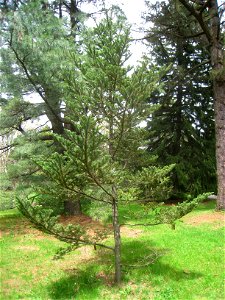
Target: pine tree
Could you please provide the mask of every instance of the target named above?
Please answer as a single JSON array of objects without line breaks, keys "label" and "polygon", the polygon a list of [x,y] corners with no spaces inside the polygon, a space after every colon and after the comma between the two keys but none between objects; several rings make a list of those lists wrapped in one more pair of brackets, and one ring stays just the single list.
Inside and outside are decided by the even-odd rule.
[{"label": "pine tree", "polygon": [[[36,190],[34,194],[28,195],[27,199],[18,199],[19,209],[39,228],[70,244],[69,248],[60,252],[62,254],[77,248],[85,244],[104,247],[113,251],[115,259],[115,283],[121,283],[121,255],[120,218],[119,205],[131,206],[135,204],[155,200],[152,192],[159,184],[161,191],[160,200],[165,199],[169,194],[170,189],[169,180],[169,174],[173,166],[168,166],[162,169],[152,166],[147,167],[152,157],[146,156],[145,145],[145,130],[138,125],[146,118],[153,109],[146,100],[147,96],[158,87],[159,74],[154,67],[150,68],[149,60],[144,59],[136,69],[128,65],[130,38],[130,31],[123,14],[116,8],[106,11],[106,17],[92,29],[85,32],[83,37],[80,56],[73,54],[74,64],[64,73],[65,85],[71,87],[66,99],[70,109],[70,119],[75,131],[66,130],[66,136],[56,135],[57,140],[65,149],[63,154],[56,153],[47,159],[36,159],[36,163],[48,177],[51,184]],[[51,211],[46,211],[39,205],[43,198],[60,197],[65,194],[75,197],[81,197],[84,201],[88,199],[91,207],[97,204],[99,210],[109,214],[112,223],[114,239],[114,247],[102,242],[104,232],[92,236],[79,225],[64,227],[57,223],[57,219],[51,215]],[[153,203],[146,206],[149,223],[143,225],[151,226],[166,223],[174,225],[175,220],[181,217],[192,209],[202,197],[172,208],[162,206],[158,207]]]},{"label": "pine tree", "polygon": [[202,1],[182,0],[177,1],[177,8],[179,12],[180,7],[185,8],[189,14],[189,19],[194,20],[198,29],[195,34],[204,36],[204,46],[209,48],[212,80],[213,84],[213,89],[215,126],[216,144],[216,155],[217,177],[217,208],[220,210],[225,209],[225,167],[224,169],[225,161],[224,159],[225,155],[225,141],[224,137],[225,133],[225,125],[224,121],[225,109],[225,92],[224,94],[225,86],[225,75],[224,77],[225,69],[224,34],[224,23],[223,19],[225,10],[223,4],[219,5],[217,0]]},{"label": "pine tree", "polygon": [[215,153],[214,114],[212,92],[212,84],[210,80],[209,69],[209,52],[203,47],[201,38],[196,39],[192,37],[191,32],[195,31],[195,23],[191,23],[189,19],[186,11],[176,12],[174,1],[170,1],[167,5],[165,2],[155,4],[148,9],[152,12],[148,17],[154,25],[150,31],[148,37],[156,63],[159,65],[171,65],[171,69],[162,79],[164,86],[163,91],[154,94],[149,100],[152,103],[159,105],[159,109],[153,113],[148,123],[149,131],[149,150],[154,152],[158,157],[158,162],[163,165],[173,163],[177,164],[174,169],[173,182],[175,193],[190,193],[196,195],[202,192],[216,190]]},{"label": "pine tree", "polygon": [[[32,155],[51,153],[55,151],[61,152],[63,150],[51,134],[51,132],[63,135],[65,127],[72,130],[71,125],[66,122],[62,115],[67,115],[64,98],[64,93],[59,76],[61,69],[69,64],[69,57],[64,55],[65,50],[77,48],[74,42],[74,35],[79,30],[78,26],[81,22],[76,1],[40,1],[13,1],[12,3],[4,2],[1,7],[2,15],[2,24],[1,29],[4,46],[1,50],[1,71],[2,77],[1,88],[2,100],[1,106],[0,129],[2,137],[10,132],[18,137],[6,149],[13,149],[10,154],[13,164],[9,164],[9,172],[13,181],[17,181],[19,188],[22,182],[24,188],[40,177],[37,173],[37,168],[30,159]],[[72,214],[80,212],[80,204],[65,200],[64,212]],[[34,103],[29,100],[30,95],[39,103]],[[64,9],[68,13],[63,16]],[[36,122],[41,119],[45,121]]]}]

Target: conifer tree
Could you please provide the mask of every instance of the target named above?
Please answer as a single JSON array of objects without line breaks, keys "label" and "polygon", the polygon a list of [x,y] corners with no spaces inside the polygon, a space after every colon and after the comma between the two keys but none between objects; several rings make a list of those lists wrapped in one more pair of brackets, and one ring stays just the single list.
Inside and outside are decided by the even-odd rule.
[{"label": "conifer tree", "polygon": [[196,195],[202,192],[209,191],[216,191],[215,136],[214,131],[214,115],[212,91],[212,85],[209,72],[210,68],[209,54],[203,45],[201,37],[193,37],[191,33],[196,31],[196,24],[190,21],[185,10],[178,12],[177,13],[174,0],[167,3],[163,2],[158,2],[148,8],[151,14],[146,17],[155,25],[149,31],[148,38],[155,60],[158,65],[171,65],[171,69],[162,79],[164,86],[163,92],[156,93],[150,97],[149,101],[160,106],[152,115],[148,123],[149,129],[149,150],[154,152],[158,157],[158,161],[161,165],[166,164],[175,163],[173,179],[174,193],[183,193],[188,192]]},{"label": "conifer tree", "polygon": [[202,0],[177,0],[177,10],[179,11],[181,7],[186,9],[189,14],[188,17],[189,20],[194,20],[198,29],[195,32],[195,36],[200,35],[204,37],[204,46],[209,49],[211,71],[213,87],[214,110],[215,124],[216,148],[217,183],[217,208],[220,210],[225,209],[225,167],[224,169],[225,161],[225,125],[224,121],[225,109],[225,92],[224,94],[225,86],[225,59],[224,26],[224,14],[225,10],[223,0],[221,4],[216,0],[200,1]]},{"label": "conifer tree", "polygon": [[[10,155],[11,159],[8,162],[9,173],[12,179],[20,187],[24,188],[35,182],[40,177],[37,173],[38,169],[30,159],[33,154],[49,154],[55,151],[63,151],[50,132],[64,135],[64,127],[72,130],[71,125],[66,122],[62,115],[67,115],[64,98],[64,93],[59,78],[59,73],[62,65],[66,66],[68,58],[64,54],[64,49],[75,48],[74,35],[81,29],[78,25],[82,23],[79,16],[80,12],[77,1],[46,1],[36,0],[34,1],[6,1],[1,5],[2,21],[1,25],[2,41],[4,45],[1,49],[1,56],[0,71],[2,76],[1,91],[0,134],[4,136],[10,132],[18,137],[13,142],[0,150],[4,151],[11,149]],[[80,213],[79,201],[75,203],[65,199],[64,211],[71,214]]]},{"label": "conifer tree", "polygon": [[[57,140],[65,150],[63,154],[56,153],[47,159],[35,159],[36,163],[50,180],[51,185],[44,185],[26,198],[18,198],[18,207],[37,227],[70,244],[69,248],[60,252],[62,254],[75,249],[85,244],[103,247],[113,251],[115,259],[115,283],[121,283],[121,251],[120,222],[121,218],[119,209],[120,205],[132,206],[133,204],[150,202],[149,206],[145,206],[148,223],[143,225],[151,226],[166,223],[174,225],[175,220],[181,217],[188,212],[197,204],[201,197],[190,202],[181,204],[176,207],[155,206],[154,201],[157,197],[162,201],[170,194],[169,174],[174,165],[159,168],[149,165],[151,159],[145,150],[145,129],[141,128],[140,124],[153,109],[146,99],[158,86],[159,74],[156,69],[150,66],[149,62],[146,58],[135,69],[128,64],[130,39],[130,30],[121,11],[117,7],[106,11],[106,17],[92,29],[85,32],[80,50],[80,56],[70,53],[74,61],[63,74],[65,90],[69,92],[66,97],[70,113],[70,121],[74,127],[74,131],[66,130],[66,136],[56,135]],[[90,207],[98,204],[98,210],[108,214],[112,222],[114,245],[112,246],[102,240],[105,235],[105,231],[91,235],[79,225],[64,227],[57,222],[57,218],[51,215],[51,211],[43,209],[39,204],[44,198],[59,197],[66,194],[90,201]],[[158,194],[153,193],[158,187]]]}]

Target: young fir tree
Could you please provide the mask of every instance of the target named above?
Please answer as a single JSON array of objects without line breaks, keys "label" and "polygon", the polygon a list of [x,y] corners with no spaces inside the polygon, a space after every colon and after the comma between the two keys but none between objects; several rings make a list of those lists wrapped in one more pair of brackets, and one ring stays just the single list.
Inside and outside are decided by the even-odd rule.
[{"label": "young fir tree", "polygon": [[[147,154],[145,146],[146,131],[139,125],[147,117],[152,109],[146,99],[157,87],[159,73],[153,68],[149,68],[149,63],[145,58],[136,69],[128,65],[130,38],[130,31],[123,15],[119,10],[115,8],[106,12],[106,17],[91,30],[85,32],[83,37],[80,56],[73,55],[73,64],[69,65],[67,72],[63,75],[66,92],[70,88],[67,97],[67,103],[70,109],[70,119],[74,127],[74,131],[66,131],[65,138],[57,134],[57,139],[65,150],[63,154],[56,153],[47,159],[36,159],[36,163],[49,178],[51,184],[38,189],[26,199],[18,199],[18,206],[22,213],[26,216],[39,228],[70,244],[69,248],[60,253],[62,254],[77,248],[85,244],[104,247],[113,251],[115,259],[115,283],[121,283],[121,246],[119,205],[130,206],[134,204],[152,201],[146,214],[149,226],[165,223],[174,225],[175,220],[181,217],[192,209],[198,202],[199,198],[189,203],[184,203],[174,207],[157,207],[152,203],[156,196],[152,191],[157,188],[165,192],[159,196],[163,201],[168,195],[170,190],[169,181],[169,173],[174,166],[160,168],[149,166],[151,160]],[[90,235],[81,225],[63,227],[51,213],[38,204],[43,198],[64,196],[79,197],[84,200],[89,200],[91,206],[98,204],[98,209],[111,216],[114,239],[114,245],[110,246],[105,242],[100,241],[106,236],[104,231]]]},{"label": "young fir tree", "polygon": [[175,194],[190,193],[195,195],[209,190],[216,192],[216,170],[215,151],[214,114],[212,92],[212,84],[210,80],[209,69],[209,54],[203,45],[201,37],[192,37],[191,33],[196,30],[196,24],[188,19],[187,12],[183,9],[182,13],[176,11],[174,0],[167,3],[163,1],[149,7],[151,13],[148,17],[154,25],[149,32],[149,36],[150,46],[156,62],[159,66],[164,65],[171,65],[171,69],[162,79],[164,86],[164,91],[155,93],[149,99],[150,103],[159,104],[159,109],[153,113],[148,123],[149,131],[149,150],[158,156],[157,161],[163,165],[175,163],[176,165],[173,171],[173,185]]}]

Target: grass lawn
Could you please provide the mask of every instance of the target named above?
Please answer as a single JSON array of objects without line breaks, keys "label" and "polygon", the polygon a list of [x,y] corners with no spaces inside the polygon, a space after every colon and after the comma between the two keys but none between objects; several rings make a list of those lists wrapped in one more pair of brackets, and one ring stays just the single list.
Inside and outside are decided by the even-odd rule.
[{"label": "grass lawn", "polygon": [[52,260],[57,248],[64,246],[63,242],[58,241],[53,238],[38,231],[15,209],[7,211],[0,212],[1,240],[1,300],[16,299],[81,299],[85,300],[94,299],[123,299],[186,300],[190,299],[209,300],[225,299],[223,276],[224,270],[223,266],[224,260],[224,213],[214,211],[214,202],[202,204],[194,211],[177,223],[176,230],[172,230],[166,225],[161,225],[154,227],[122,227],[123,252],[122,257],[124,267],[123,278],[123,284],[119,287],[112,286],[113,268],[113,260],[112,253],[101,249],[95,250],[91,247],[83,247],[67,255],[61,260]]}]

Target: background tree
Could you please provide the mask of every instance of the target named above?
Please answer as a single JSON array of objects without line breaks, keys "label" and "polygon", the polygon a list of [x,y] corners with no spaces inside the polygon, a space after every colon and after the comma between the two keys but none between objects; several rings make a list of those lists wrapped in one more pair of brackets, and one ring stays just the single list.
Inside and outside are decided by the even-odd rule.
[{"label": "background tree", "polygon": [[[64,93],[59,78],[59,70],[69,64],[68,59],[64,54],[64,50],[76,47],[74,36],[80,29],[80,11],[77,1],[38,1],[23,1],[3,2],[2,7],[2,41],[4,45],[1,50],[1,72],[3,80],[1,84],[2,102],[0,129],[3,136],[10,131],[16,131],[21,134],[7,147],[15,149],[10,153],[14,164],[9,166],[11,177],[19,183],[28,186],[39,178],[37,167],[31,162],[30,158],[33,154],[42,153],[50,153],[56,151],[63,151],[50,133],[64,134],[64,128],[72,128],[70,124],[66,123],[64,117],[67,113],[64,98]],[[80,213],[79,201],[72,202],[65,199],[65,212],[71,214]],[[36,100],[31,101],[30,96]],[[28,122],[32,120],[32,125]]]},{"label": "background tree", "polygon": [[[36,163],[51,180],[52,186],[44,187],[36,190],[34,194],[28,195],[27,199],[18,199],[18,204],[21,211],[39,228],[70,244],[69,249],[62,251],[65,253],[85,244],[99,246],[113,250],[115,257],[115,283],[121,283],[121,252],[120,219],[119,205],[131,205],[153,200],[150,192],[146,200],[143,186],[148,186],[149,192],[157,187],[155,178],[162,189],[169,194],[169,179],[168,175],[173,166],[159,168],[148,166],[150,158],[146,157],[145,144],[145,130],[139,126],[153,108],[145,99],[157,86],[160,74],[153,68],[149,68],[149,63],[146,59],[135,69],[128,65],[130,37],[129,28],[125,23],[124,17],[119,10],[115,8],[106,12],[106,18],[84,35],[80,56],[72,55],[74,59],[74,65],[64,74],[65,84],[69,86],[71,93],[66,97],[70,113],[70,120],[77,132],[66,130],[66,136],[56,135],[57,140],[65,149],[63,154],[55,153],[48,159],[36,159]],[[88,200],[92,203],[98,203],[104,212],[109,211],[109,216],[112,221],[114,240],[114,246],[112,247],[100,242],[103,233],[92,236],[78,225],[65,227],[57,223],[57,219],[51,216],[51,211],[47,211],[38,205],[43,198],[54,196],[60,189],[62,194],[78,195]],[[175,220],[181,217],[193,208],[200,199],[196,199],[192,202],[181,204],[176,207],[159,207],[147,210],[146,216],[149,221],[149,226],[165,223],[174,225]],[[156,207],[151,202],[149,208]],[[137,160],[134,168],[133,159]],[[164,199],[165,195],[160,195]]]},{"label": "background tree", "polygon": [[149,150],[156,154],[160,164],[166,164],[175,163],[173,179],[174,192],[178,197],[177,193],[191,193],[196,195],[202,192],[216,190],[215,161],[214,117],[212,93],[212,86],[209,77],[209,55],[207,50],[203,47],[201,38],[193,37],[190,32],[196,31],[196,24],[189,21],[186,9],[181,12],[176,12],[175,2],[171,1],[169,3],[163,2],[157,3],[149,7],[151,14],[147,16],[147,20],[151,21],[154,25],[147,36],[150,43],[151,53],[153,53],[155,61],[159,66],[171,64],[171,69],[162,79],[164,86],[162,91],[156,93],[149,98],[150,103],[159,105],[159,108],[152,114],[148,123],[149,131]]},{"label": "background tree", "polygon": [[225,110],[225,92],[224,94],[225,86],[224,65],[225,61],[224,54],[224,49],[223,22],[224,6],[223,2],[219,7],[217,0],[197,1],[199,0],[178,0],[178,12],[179,10],[179,3],[190,13],[189,20],[195,20],[196,24],[199,28],[196,34],[205,36],[205,47],[209,49],[212,72],[213,91],[215,115],[216,147],[217,177],[217,209],[225,209],[225,138],[224,140],[225,132],[225,124],[224,120]]}]

